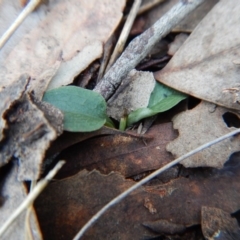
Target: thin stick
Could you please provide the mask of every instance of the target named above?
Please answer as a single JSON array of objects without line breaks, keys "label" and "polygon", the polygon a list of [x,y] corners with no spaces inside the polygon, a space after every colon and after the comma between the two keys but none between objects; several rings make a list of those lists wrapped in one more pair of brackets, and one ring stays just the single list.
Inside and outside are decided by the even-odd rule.
[{"label": "thin stick", "polygon": [[101,81],[97,85],[93,91],[99,92],[107,101],[111,97],[122,81],[132,69],[134,69],[139,62],[148,54],[153,47],[158,41],[169,33],[173,27],[174,27],[193,10],[202,3],[205,1],[203,0],[182,0],[177,4],[161,18],[151,27],[143,33],[134,39],[128,46],[123,53],[105,75]]},{"label": "thin stick", "polygon": [[151,9],[157,5],[165,1],[166,0],[155,0],[151,1],[141,6],[139,10],[137,15],[140,15]]},{"label": "thin stick", "polygon": [[135,0],[132,7],[130,12],[125,23],[120,36],[116,45],[107,67],[106,70],[107,72],[111,66],[119,56],[122,52],[125,45],[134,21],[136,17],[140,7],[142,0]]},{"label": "thin stick", "polygon": [[151,174],[134,185],[116,197],[112,200],[93,216],[83,227],[77,234],[74,238],[73,240],[77,240],[81,238],[86,231],[110,208],[122,200],[128,195],[139,187],[146,183],[161,173],[185,159],[215,144],[235,135],[235,134],[240,133],[240,129],[238,129],[233,131],[214,140],[202,145],[199,147],[193,150],[173,161],[167,164],[163,167],[155,171]]},{"label": "thin stick", "polygon": [[0,49],[2,48],[7,41],[15,31],[21,24],[24,20],[38,5],[41,1],[42,0],[31,0],[19,15],[17,18],[7,30],[2,36],[0,39]]},{"label": "thin stick", "polygon": [[111,56],[110,56],[112,52],[113,48],[113,45],[116,44],[116,39],[115,39],[116,37],[113,33],[111,36],[104,45],[103,54],[102,60],[101,61],[101,65],[99,70],[97,79],[97,83],[101,80],[104,75],[106,68],[108,64],[109,60]]},{"label": "thin stick", "polygon": [[28,207],[30,206],[37,197],[47,185],[52,178],[53,178],[63,165],[66,162],[64,161],[59,161],[56,165],[48,174],[44,179],[40,180],[34,188],[27,196],[23,202],[21,204],[13,213],[2,226],[0,229],[0,236],[4,235],[3,234],[17,217]]},{"label": "thin stick", "polygon": [[[25,239],[30,240],[34,240],[33,234],[31,228],[30,217],[33,211],[33,205],[31,205],[33,204],[29,205],[26,212],[25,223]],[[36,186],[37,182],[38,181],[35,180],[31,181],[30,192],[32,191],[35,186]]]}]

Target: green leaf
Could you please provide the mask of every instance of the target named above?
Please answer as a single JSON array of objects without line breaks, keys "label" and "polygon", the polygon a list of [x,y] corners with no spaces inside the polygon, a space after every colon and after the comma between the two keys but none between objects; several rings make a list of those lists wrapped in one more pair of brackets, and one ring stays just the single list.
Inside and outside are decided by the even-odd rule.
[{"label": "green leaf", "polygon": [[184,94],[170,88],[157,82],[156,83],[155,87],[151,95],[148,106],[147,108],[141,108],[136,110],[132,112],[128,115],[127,126],[129,126],[136,122],[137,122],[144,118],[150,117],[159,113],[169,110],[181,101],[187,97],[188,96]]},{"label": "green leaf", "polygon": [[175,94],[179,94],[179,92],[162,84],[158,82],[156,82],[154,89],[151,94],[150,99],[148,104],[148,108],[150,108],[160,102],[165,98],[167,98],[167,97]]},{"label": "green leaf", "polygon": [[115,128],[115,125],[113,121],[107,116],[106,117],[106,121],[105,126],[112,128]]},{"label": "green leaf", "polygon": [[85,89],[79,87],[71,86],[66,86],[48,91],[43,95],[43,100],[53,105],[58,108],[63,112],[64,116],[64,130],[75,132],[88,132],[96,130],[100,128],[105,124],[106,120],[106,103],[103,97],[99,94],[95,92]]}]

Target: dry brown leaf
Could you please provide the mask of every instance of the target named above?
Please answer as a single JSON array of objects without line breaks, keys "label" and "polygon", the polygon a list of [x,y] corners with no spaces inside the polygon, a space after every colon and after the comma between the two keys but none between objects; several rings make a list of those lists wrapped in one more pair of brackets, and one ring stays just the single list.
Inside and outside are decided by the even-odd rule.
[{"label": "dry brown leaf", "polygon": [[[230,110],[220,107],[218,107],[214,104],[206,102],[201,102],[198,106],[193,109],[179,114],[173,118],[174,129],[178,129],[179,133],[179,137],[172,142],[167,145],[167,150],[171,152],[175,157],[179,157],[196,148],[201,145],[230,132],[234,128],[228,128],[226,124],[223,119],[223,115]],[[181,162],[185,167],[212,167],[221,168],[225,162],[229,159],[230,155],[235,152],[240,150],[239,137],[235,137],[231,139],[228,139],[198,153]]]},{"label": "dry brown leaf", "polygon": [[208,101],[233,109],[240,109],[240,105],[234,101],[234,97],[229,93],[222,92],[224,89],[231,88],[239,84],[239,66],[233,62],[240,59],[240,52],[239,43],[240,45],[239,35],[236,29],[240,23],[239,17],[240,7],[240,1],[231,1],[223,0],[214,6],[214,7],[193,32],[163,70],[155,73],[155,78],[159,81],[169,86],[178,90]]},{"label": "dry brown leaf", "polygon": [[209,239],[218,240],[218,239],[227,240],[227,239],[232,240],[238,239],[240,235],[240,229],[238,225],[238,223],[236,219],[231,217],[231,215],[227,212],[223,211],[222,209],[210,207],[203,206],[202,208],[201,215],[201,223],[202,231],[204,235],[205,239]]},{"label": "dry brown leaf", "polygon": [[[236,165],[232,162],[222,170],[212,169],[205,172],[202,168],[200,171],[188,169],[188,177],[180,177],[165,184],[159,184],[157,179],[148,186],[142,187],[112,208],[107,212],[87,231],[82,239],[103,239],[141,239],[156,236],[156,232],[153,232],[147,228],[143,227],[143,223],[159,221],[161,224],[166,221],[170,224],[175,224],[176,231],[185,227],[201,224],[201,210],[203,206],[207,206],[221,209],[229,214],[235,212],[240,209],[240,189],[239,178],[240,174],[239,155],[236,159]],[[114,197],[125,189],[130,187],[134,182],[129,180],[125,180],[120,174],[112,173],[106,176],[102,175],[95,171],[89,173],[84,170],[73,176],[59,181],[52,182],[37,199],[35,205],[40,225],[43,231],[44,239],[71,239],[79,230],[87,220]]]},{"label": "dry brown leaf", "polygon": [[[10,84],[15,81],[21,74],[26,72],[31,76],[30,89],[34,90],[37,97],[40,98],[47,87],[52,77],[55,73],[61,62],[60,71],[71,62],[73,62],[72,71],[68,70],[67,82],[69,83],[75,75],[86,67],[94,60],[100,56],[102,49],[102,44],[107,40],[118,24],[122,16],[121,12],[125,4],[125,0],[112,1],[108,0],[101,1],[91,0],[77,1],[79,0],[71,0],[69,1],[49,1],[47,5],[43,4],[27,18],[1,51],[0,58],[0,86],[5,86]],[[3,0],[0,6],[0,35],[4,32],[19,13],[21,9],[18,2],[14,0],[9,1]],[[78,63],[78,71],[76,71],[76,63],[79,59],[82,61]],[[7,83],[4,79],[8,79]],[[60,84],[66,84],[66,82]]]},{"label": "dry brown leaf", "polygon": [[164,220],[160,219],[162,220],[159,220],[151,222],[144,222],[143,225],[148,228],[155,232],[159,233],[172,234],[170,235],[182,233],[186,231],[186,226],[180,224],[176,224],[170,221]]},{"label": "dry brown leaf", "polygon": [[[57,137],[57,133],[45,117],[43,112],[33,103],[29,96],[30,95],[25,94],[22,99],[18,101],[15,105],[12,110],[7,113],[6,117],[9,127],[8,131],[6,131],[6,139],[1,142],[2,146],[0,150],[0,165],[6,164],[10,159],[13,156],[17,158],[19,162],[19,174],[18,176],[19,180],[34,180],[38,179],[41,172],[41,164],[43,157],[44,159],[46,149],[49,147],[51,141],[52,141]],[[60,119],[62,123],[63,117],[62,114]]]},{"label": "dry brown leaf", "polygon": [[[72,239],[78,231],[88,219],[113,198],[135,183],[130,180],[125,180],[121,175],[114,173],[107,175],[101,175],[98,171],[88,172],[84,170],[73,176],[59,181],[56,181],[47,186],[47,187],[35,202],[35,206],[40,225],[43,233],[44,239]],[[136,197],[136,194],[133,194],[127,198],[127,204],[120,203],[114,210],[109,212],[110,214],[104,215],[102,219],[92,228],[87,233],[82,239],[110,239],[140,239],[144,236],[152,237],[156,234],[150,232],[141,225],[141,218],[142,217],[147,220],[153,220],[153,215],[148,212],[144,206],[142,197]],[[142,192],[141,187],[137,192]],[[141,210],[141,217],[139,215]]]},{"label": "dry brown leaf", "polygon": [[66,132],[66,131],[53,142],[47,152],[47,157],[51,157],[50,158],[54,155],[73,145],[81,142],[91,138],[96,137],[103,135],[107,135],[124,134],[124,132],[118,130],[113,128],[109,128],[104,126],[102,128],[96,131],[88,132],[80,132],[82,133],[74,132]]},{"label": "dry brown leaf", "polygon": [[[24,187],[22,183],[17,180],[17,164],[10,164],[0,169],[0,183],[1,187],[0,202],[0,225],[2,226],[9,217],[15,210],[23,201],[26,197],[26,192]],[[26,212],[22,213],[11,225],[1,238],[1,240],[7,240],[12,239],[23,240],[28,239],[26,235]],[[41,232],[39,228],[37,219],[35,213],[34,209],[32,207],[30,218],[30,222],[31,232],[33,236],[34,240],[38,240],[42,239]]]},{"label": "dry brown leaf", "polygon": [[155,86],[155,80],[152,73],[148,72],[144,72],[132,70],[128,75],[123,81],[121,85],[111,99],[108,100],[108,106],[107,111],[108,115],[115,119],[119,121],[123,117],[127,116],[131,112],[140,108],[143,108],[148,106],[149,99],[152,92]]},{"label": "dry brown leaf", "polygon": [[4,115],[6,111],[10,108],[13,103],[19,99],[25,91],[28,83],[29,81],[29,76],[27,75],[22,75],[18,80],[11,85],[7,86],[9,87],[2,86],[0,92],[0,140],[1,142],[4,137],[4,133],[3,132],[6,127],[6,121]]},{"label": "dry brown leaf", "polygon": [[240,173],[239,156],[236,159],[237,163],[232,165],[233,166],[228,165],[221,170],[211,169],[207,171],[202,170],[189,170],[186,175],[188,177],[180,177],[165,184],[158,184],[151,186],[146,186],[144,189],[150,194],[149,197],[157,212],[156,217],[167,220],[173,223],[186,226],[190,226],[201,223],[201,210],[202,206],[206,206],[219,208],[229,213],[230,214],[240,209],[240,193],[239,191],[240,187],[238,178]]},{"label": "dry brown leaf", "polygon": [[107,174],[113,171],[121,173],[124,177],[129,177],[146,172],[147,171],[154,170],[164,165],[172,160],[172,156],[165,149],[167,144],[176,137],[176,133],[173,130],[171,122],[152,126],[148,132],[148,135],[139,135],[135,136],[125,133],[116,133],[111,135],[94,138],[68,148],[58,156],[58,159],[65,159],[66,163],[57,176],[63,178],[74,174],[83,169],[91,170],[98,169],[102,174]]}]

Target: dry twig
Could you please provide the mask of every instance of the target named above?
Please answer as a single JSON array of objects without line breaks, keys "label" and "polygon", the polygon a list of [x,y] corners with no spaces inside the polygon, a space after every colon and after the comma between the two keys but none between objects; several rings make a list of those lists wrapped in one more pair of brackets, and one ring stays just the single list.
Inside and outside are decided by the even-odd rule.
[{"label": "dry twig", "polygon": [[41,0],[31,0],[24,9],[19,15],[17,18],[7,30],[2,36],[0,39],[0,49],[2,48],[7,41],[16,30],[21,24],[28,15],[40,4]]},{"label": "dry twig", "polygon": [[97,85],[94,90],[95,91],[100,93],[107,100],[111,97],[122,81],[132,69],[134,69],[139,62],[148,54],[153,47],[158,41],[169,33],[173,27],[174,27],[185,17],[193,10],[202,3],[205,1],[203,0],[182,0],[177,4],[161,18],[151,27],[139,36],[134,39],[128,46],[123,53],[105,75],[101,81]]},{"label": "dry twig", "polygon": [[[31,228],[30,220],[31,214],[35,211],[33,211],[34,209],[32,203],[28,208],[26,212],[25,223],[25,235],[27,240],[34,240],[34,238]],[[38,181],[35,180],[31,181],[30,192],[32,191],[35,186],[36,186],[37,182]]]},{"label": "dry twig", "polygon": [[125,45],[134,21],[136,17],[141,4],[142,0],[135,0],[133,4],[132,8],[130,12],[120,35],[118,41],[116,45],[113,53],[111,57],[107,68],[106,71],[108,71],[108,70],[118,57],[122,52]]},{"label": "dry twig", "polygon": [[240,129],[238,129],[233,131],[214,140],[202,145],[199,147],[195,149],[167,164],[163,167],[155,171],[151,174],[134,185],[116,197],[107,204],[90,219],[82,228],[77,234],[74,238],[73,240],[77,240],[81,238],[86,231],[100,218],[103,214],[113,206],[122,200],[128,195],[139,187],[146,183],[150,180],[157,176],[161,173],[177,164],[183,160],[207,148],[228,138],[240,133]]}]

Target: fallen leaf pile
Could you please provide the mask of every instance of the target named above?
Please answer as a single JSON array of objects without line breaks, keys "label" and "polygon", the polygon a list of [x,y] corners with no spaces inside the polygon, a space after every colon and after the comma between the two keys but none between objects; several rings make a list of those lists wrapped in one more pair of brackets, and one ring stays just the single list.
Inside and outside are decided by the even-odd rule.
[{"label": "fallen leaf pile", "polygon": [[[240,85],[240,61],[239,24],[240,0],[212,0],[206,1],[175,27],[170,34],[158,42],[145,59],[129,73],[107,102],[97,93],[88,89],[89,96],[78,86],[93,89],[102,77],[106,56],[111,54],[112,45],[116,41],[125,19],[123,15],[129,13],[133,1],[121,0],[87,0],[51,1],[44,1],[27,17],[0,51],[0,228],[29,194],[37,181],[45,177],[58,161],[64,159],[65,164],[32,204],[13,222],[0,239],[63,239],[72,239],[91,217],[114,198],[154,171],[200,146],[240,127],[239,99]],[[140,187],[107,211],[86,231],[81,239],[180,239],[187,240],[218,239],[240,240],[240,163],[240,136],[236,135],[191,156]],[[148,28],[179,1],[166,0],[136,18],[131,31],[129,40]],[[2,0],[0,4],[0,37],[5,32],[23,9],[24,2]],[[115,129],[125,123],[126,131]],[[144,0],[143,5],[154,1]]]}]

